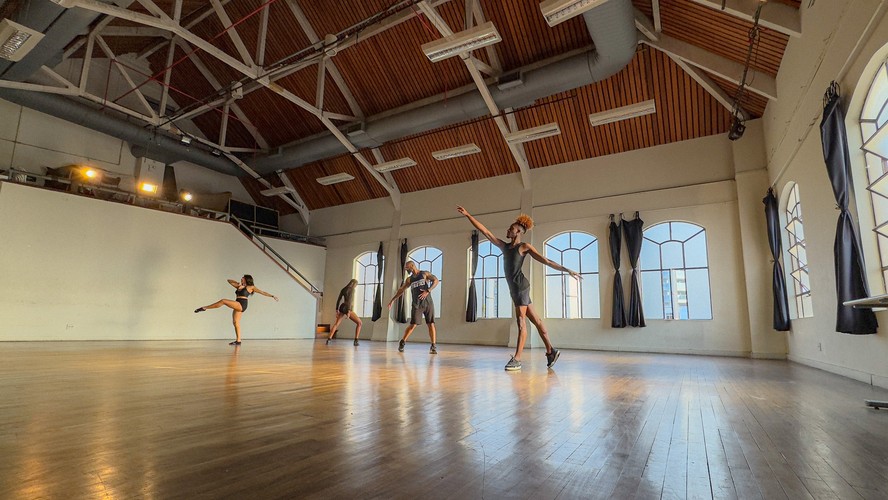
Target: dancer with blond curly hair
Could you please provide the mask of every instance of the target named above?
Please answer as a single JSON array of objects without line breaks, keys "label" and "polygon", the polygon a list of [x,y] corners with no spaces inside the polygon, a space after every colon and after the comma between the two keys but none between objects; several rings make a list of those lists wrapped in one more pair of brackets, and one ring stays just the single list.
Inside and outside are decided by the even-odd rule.
[{"label": "dancer with blond curly hair", "polygon": [[523,260],[528,254],[535,260],[554,269],[565,272],[578,279],[583,279],[578,273],[548,259],[537,251],[531,244],[521,242],[521,236],[533,227],[533,220],[523,213],[509,227],[506,234],[508,243],[496,237],[464,208],[457,205],[457,211],[464,216],[487,238],[489,242],[502,250],[506,280],[515,308],[519,332],[515,353],[505,367],[506,372],[521,370],[521,356],[527,336],[526,317],[535,325],[546,347],[547,367],[551,368],[559,358],[561,352],[551,344],[547,331],[540,316],[535,312],[530,300],[530,283],[522,271]]}]

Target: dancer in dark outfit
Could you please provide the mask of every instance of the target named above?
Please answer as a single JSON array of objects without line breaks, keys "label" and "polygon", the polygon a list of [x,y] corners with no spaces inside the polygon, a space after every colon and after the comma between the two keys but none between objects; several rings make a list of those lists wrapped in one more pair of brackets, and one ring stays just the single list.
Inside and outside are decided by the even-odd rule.
[{"label": "dancer in dark outfit", "polygon": [[358,283],[357,279],[352,279],[341,291],[337,299],[336,306],[336,318],[326,342],[327,345],[332,341],[343,319],[347,317],[356,324],[355,336],[353,346],[359,346],[359,337],[362,325],[361,319],[352,311],[354,298],[354,293]]},{"label": "dancer in dark outfit", "polygon": [[228,345],[240,345],[241,341],[240,320],[243,313],[247,310],[248,304],[248,298],[255,293],[270,297],[276,301],[280,300],[276,296],[261,290],[255,287],[253,279],[251,275],[244,275],[240,282],[233,280],[227,280],[230,285],[236,288],[236,300],[222,299],[212,304],[195,309],[195,313],[226,306],[233,310],[232,319],[236,335],[236,340],[232,342]]},{"label": "dancer in dark outfit", "polygon": [[429,334],[431,342],[430,354],[437,354],[436,341],[436,330],[434,322],[435,310],[430,291],[435,288],[439,282],[438,278],[426,271],[419,271],[414,262],[410,261],[405,266],[405,270],[410,274],[389,302],[387,307],[391,309],[393,302],[410,287],[412,295],[411,324],[406,328],[403,338],[399,342],[399,353],[404,351],[406,341],[424,317],[429,330]]},{"label": "dancer in dark outfit", "polygon": [[458,206],[457,211],[464,216],[487,238],[489,242],[502,250],[506,281],[515,307],[519,332],[515,354],[505,366],[505,370],[510,371],[521,370],[521,356],[527,336],[526,322],[525,318],[529,318],[536,327],[546,347],[547,367],[552,367],[560,356],[560,351],[552,346],[545,326],[531,304],[530,295],[530,284],[522,270],[524,259],[528,254],[535,260],[554,269],[567,273],[576,278],[581,279],[579,274],[548,259],[541,254],[530,244],[521,242],[521,236],[533,227],[533,220],[522,213],[506,232],[508,243],[496,237],[462,207]]}]

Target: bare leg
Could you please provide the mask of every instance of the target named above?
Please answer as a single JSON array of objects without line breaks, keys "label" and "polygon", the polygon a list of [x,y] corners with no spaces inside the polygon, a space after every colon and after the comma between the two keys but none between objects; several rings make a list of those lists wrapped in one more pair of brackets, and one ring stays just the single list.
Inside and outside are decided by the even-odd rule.
[{"label": "bare leg", "polygon": [[362,321],[353,311],[349,311],[348,318],[356,324],[355,338],[356,342],[359,338],[362,325]]},{"label": "bare leg", "polygon": [[241,337],[240,320],[243,313],[238,310],[234,310],[232,314],[232,318],[235,331],[236,335],[236,342],[241,343]]},{"label": "bare leg", "polygon": [[432,344],[436,344],[436,328],[434,323],[427,323],[427,325],[429,332],[430,339]]},{"label": "bare leg", "polygon": [[417,325],[410,323],[405,330],[404,335],[402,339],[405,343],[409,337],[410,336]]},{"label": "bare leg", "polygon": [[536,327],[540,336],[546,347],[546,353],[549,354],[552,350],[552,346],[546,329],[541,318],[536,313],[532,305],[527,305],[527,316]]},{"label": "bare leg", "polygon": [[336,314],[336,318],[329,335],[328,340],[334,339],[333,338],[340,325],[342,321],[345,316],[337,311]]},{"label": "bare leg", "polygon": [[205,310],[218,308],[224,306],[226,306],[236,311],[242,312],[242,308],[240,304],[236,301],[228,299],[220,299],[220,300],[212,304],[203,307],[198,309],[205,309]]},{"label": "bare leg", "polygon": [[527,335],[526,323],[525,319],[528,306],[516,306],[516,315],[518,327],[518,336],[515,355],[514,356],[515,360],[520,361],[520,357],[526,341]]}]

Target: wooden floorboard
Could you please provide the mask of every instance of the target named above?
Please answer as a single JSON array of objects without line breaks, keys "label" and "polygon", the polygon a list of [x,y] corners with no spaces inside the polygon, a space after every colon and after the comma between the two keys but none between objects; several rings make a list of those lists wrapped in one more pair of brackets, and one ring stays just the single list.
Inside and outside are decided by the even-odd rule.
[{"label": "wooden floorboard", "polygon": [[454,499],[473,498],[572,499],[577,498],[888,499],[888,412],[864,408],[863,399],[888,399],[888,391],[789,362],[693,356],[565,351],[554,370],[547,370],[542,350],[527,351],[522,372],[503,372],[509,353],[505,348],[442,345],[434,357],[420,341],[398,354],[397,344],[364,341],[357,349],[345,340],[327,346],[321,341],[247,341],[237,349],[220,342],[4,342],[0,376],[0,498],[397,498]]}]

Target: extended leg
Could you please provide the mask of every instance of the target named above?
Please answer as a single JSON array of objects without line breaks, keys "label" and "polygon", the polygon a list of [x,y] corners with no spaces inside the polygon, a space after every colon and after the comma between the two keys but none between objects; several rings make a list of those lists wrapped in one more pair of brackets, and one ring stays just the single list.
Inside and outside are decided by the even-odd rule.
[{"label": "extended leg", "polygon": [[236,335],[235,345],[241,344],[241,337],[240,320],[243,313],[238,310],[234,310],[232,314],[232,320]]}]

